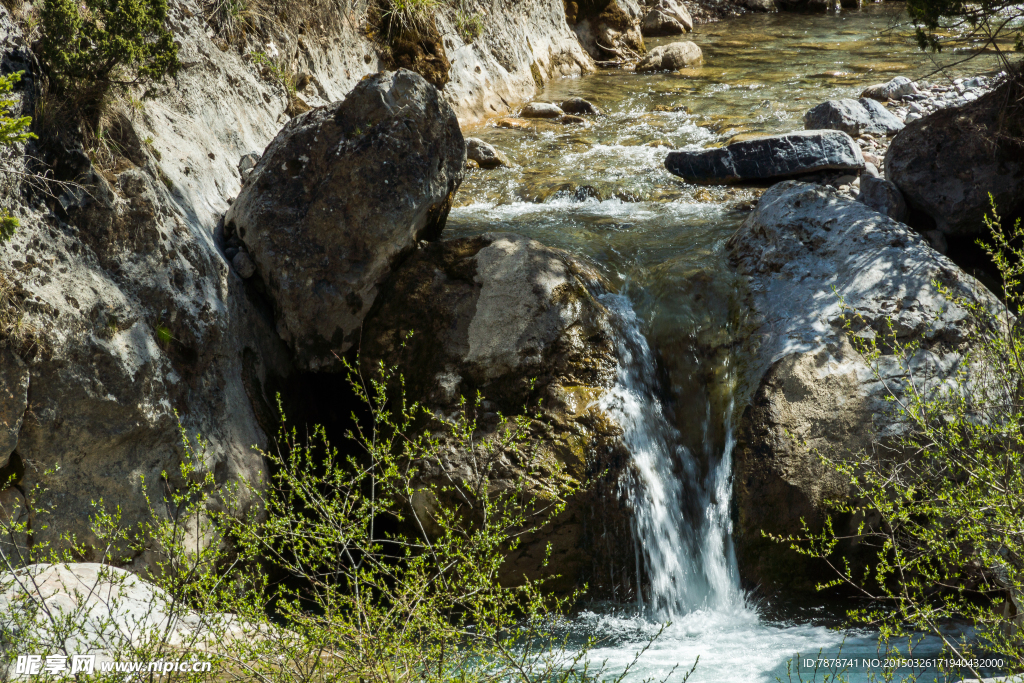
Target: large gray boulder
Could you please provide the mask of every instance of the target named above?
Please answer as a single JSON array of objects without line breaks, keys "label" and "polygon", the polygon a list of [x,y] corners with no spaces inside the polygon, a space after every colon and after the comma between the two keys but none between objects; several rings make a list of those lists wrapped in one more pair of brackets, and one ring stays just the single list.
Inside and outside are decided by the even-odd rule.
[{"label": "large gray boulder", "polygon": [[693,30],[693,20],[690,14],[682,3],[675,0],[657,0],[650,8],[645,16],[641,28],[644,36],[658,36],[679,35]]},{"label": "large gray boulder", "polygon": [[433,86],[413,72],[402,70],[374,75],[361,81],[345,99],[291,119],[265,151],[248,182],[224,218],[226,231],[241,238],[256,268],[256,274],[274,306],[278,333],[292,350],[298,366],[314,370],[338,366],[336,354],[346,351],[357,340],[362,321],[375,299],[379,286],[422,239],[436,239],[444,226],[455,192],[463,177],[467,149],[454,111]]},{"label": "large gray boulder", "polygon": [[677,70],[685,67],[698,65],[703,61],[702,51],[696,44],[690,41],[680,41],[653,48],[644,59],[640,61],[636,68],[637,72],[644,72],[666,70]]},{"label": "large gray boulder", "polygon": [[1024,209],[1024,146],[999,132],[1012,121],[1005,106],[1019,97],[1020,88],[1009,81],[990,93],[963,106],[938,111],[911,123],[893,139],[886,153],[884,162],[886,177],[898,186],[911,210],[918,213],[915,224],[924,229],[932,227],[947,235],[986,233],[983,217],[991,210],[990,192],[1002,215],[1014,215]]},{"label": "large gray boulder", "polygon": [[803,120],[805,128],[809,130],[818,129],[831,129],[840,130],[856,137],[864,133],[892,136],[904,128],[904,123],[877,101],[865,97],[859,100],[847,99],[829,100],[814,107],[804,114]]},{"label": "large gray boulder", "polygon": [[850,136],[841,131],[825,130],[821,131],[801,131],[740,141],[724,147],[699,150],[680,150],[669,153],[665,161],[667,170],[689,182],[704,184],[715,184],[790,178],[804,174],[826,170],[842,170],[858,172],[866,166],[861,150]]},{"label": "large gray boulder", "polygon": [[[620,438],[622,430],[602,404],[616,381],[622,341],[615,312],[605,305],[606,283],[591,266],[567,253],[515,234],[489,233],[481,236],[430,243],[404,263],[380,292],[378,305],[364,324],[361,353],[364,377],[373,376],[378,361],[402,370],[408,399],[419,401],[443,417],[458,411],[462,396],[472,404],[478,391],[486,401],[475,415],[484,434],[497,427],[497,413],[516,415],[539,410],[543,418],[528,435],[539,468],[531,472],[529,461],[502,459],[494,463],[492,486],[500,489],[523,481],[530,494],[546,500],[551,484],[551,463],[561,463],[565,474],[581,482],[594,476],[593,484],[577,494],[547,534],[526,538],[505,563],[503,579],[514,583],[525,574],[533,579],[550,572],[561,575],[551,587],[564,593],[589,581],[592,595],[611,596],[620,577],[624,582],[617,590],[631,590],[625,577],[634,574],[626,559],[612,572],[604,565],[632,556],[629,517],[617,493],[617,477],[630,458]],[[442,463],[423,463],[422,484],[472,483],[474,469],[466,453],[451,452]],[[552,543],[551,566],[543,569],[546,545]]]},{"label": "large gray boulder", "polygon": [[[816,531],[822,527],[822,500],[848,496],[848,481],[820,463],[819,453],[853,452],[889,443],[906,428],[888,398],[890,388],[899,396],[905,373],[892,356],[884,353],[878,361],[882,382],[847,337],[846,320],[853,320],[852,334],[862,337],[886,333],[890,317],[902,343],[920,342],[922,348],[911,361],[917,381],[940,379],[960,369],[960,349],[967,339],[969,314],[940,295],[933,283],[942,282],[952,293],[997,309],[996,297],[906,226],[822,186],[789,181],[772,186],[761,198],[757,208],[726,244],[731,262],[748,283],[747,307],[756,314],[750,339],[752,399],[741,417],[734,455],[736,524],[734,534],[740,570],[745,582],[770,592],[782,588],[812,590],[815,581],[830,577],[829,570],[762,536],[762,532],[783,535],[799,533],[802,518]],[[856,559],[856,551],[844,546],[849,558]],[[837,533],[849,531],[841,518]]]}]

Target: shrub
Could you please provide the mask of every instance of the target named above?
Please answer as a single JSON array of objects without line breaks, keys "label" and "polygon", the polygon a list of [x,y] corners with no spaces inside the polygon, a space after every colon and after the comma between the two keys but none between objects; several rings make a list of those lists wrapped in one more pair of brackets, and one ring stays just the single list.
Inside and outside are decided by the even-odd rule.
[{"label": "shrub", "polygon": [[95,107],[112,87],[122,87],[159,79],[168,74],[173,75],[179,67],[177,48],[170,31],[164,27],[167,16],[167,0],[45,0],[42,13],[43,37],[43,56],[49,67],[51,76],[60,88],[83,99],[83,105]]},{"label": "shrub", "polygon": [[[832,512],[855,515],[864,520],[852,540],[875,551],[876,564],[859,570],[833,556],[840,540],[829,519],[822,534],[808,532],[783,540],[803,554],[824,559],[835,569],[836,579],[821,588],[847,586],[871,603],[848,612],[853,623],[881,628],[881,638],[890,644],[895,638],[914,640],[922,632],[940,638],[949,656],[959,660],[992,655],[1002,659],[1008,672],[1024,671],[1024,490],[1024,247],[1024,229],[1019,221],[1004,231],[994,210],[986,222],[993,240],[982,244],[1002,277],[1002,305],[993,311],[978,301],[953,296],[947,287],[935,283],[951,304],[965,311],[964,327],[968,335],[959,369],[942,382],[918,374],[923,351],[918,343],[902,342],[893,321],[887,334],[871,340],[850,333],[849,337],[874,370],[875,378],[887,384],[893,407],[905,430],[893,443],[880,444],[871,452],[845,457],[822,453],[823,463],[850,478],[852,495],[847,501],[829,501]],[[887,377],[904,376],[902,381],[883,378],[880,365],[890,363]],[[950,624],[969,622],[971,629],[949,629]],[[974,677],[982,678],[977,666],[967,665]],[[891,372],[894,358],[904,373]]]},{"label": "shrub", "polygon": [[[8,549],[6,573],[0,573],[0,599],[6,590],[17,596],[17,608],[0,614],[0,639],[9,639],[0,661],[20,653],[68,654],[69,643],[84,651],[83,640],[125,662],[196,657],[212,662],[210,673],[174,673],[162,680],[357,681],[368,683],[503,681],[562,683],[599,680],[585,657],[591,641],[573,644],[561,623],[569,602],[544,595],[542,582],[503,587],[496,578],[505,556],[522,534],[534,532],[562,508],[561,497],[573,489],[560,478],[541,502],[515,486],[500,490],[491,479],[491,464],[500,456],[528,466],[534,456],[525,435],[528,417],[505,418],[491,435],[482,438],[464,402],[462,413],[448,420],[435,419],[421,407],[385,393],[393,374],[382,371],[380,378],[365,385],[352,374],[352,387],[369,408],[369,419],[357,424],[348,453],[335,448],[320,427],[307,437],[283,428],[266,456],[271,471],[269,481],[219,488],[207,466],[204,440],[181,429],[184,456],[180,472],[162,478],[169,489],[165,500],[151,501],[152,521],[139,530],[125,531],[117,509],[99,502],[92,524],[107,563],[144,550],[152,557],[150,579],[162,590],[149,605],[133,604],[133,618],[153,616],[150,627],[125,627],[124,599],[129,579],[107,567],[101,580],[113,587],[102,591],[111,612],[89,618],[82,603],[65,613],[47,610],[33,590],[38,565],[16,571],[18,566],[65,560],[89,551],[67,538],[64,549],[19,546],[30,526],[0,514]],[[471,481],[447,471],[446,452],[453,448],[470,455]],[[447,486],[422,487],[415,473],[422,466],[439,467],[452,477]],[[34,525],[45,525],[46,510],[37,511]],[[415,428],[430,419],[434,433]],[[175,614],[173,623],[155,617]]]},{"label": "shrub", "polygon": [[[35,137],[28,129],[32,120],[29,116],[17,117],[10,115],[10,109],[18,102],[9,96],[14,85],[20,81],[22,71],[5,76],[0,76],[0,148],[23,142]],[[0,208],[0,242],[8,241],[14,234],[19,224],[18,219],[12,216],[6,208]]]}]

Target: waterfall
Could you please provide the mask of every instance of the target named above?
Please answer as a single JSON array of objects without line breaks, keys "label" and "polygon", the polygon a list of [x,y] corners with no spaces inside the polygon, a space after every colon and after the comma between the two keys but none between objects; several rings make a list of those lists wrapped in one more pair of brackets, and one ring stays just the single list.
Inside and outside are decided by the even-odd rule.
[{"label": "waterfall", "polygon": [[619,362],[616,383],[600,404],[624,429],[623,440],[633,458],[620,484],[633,513],[633,532],[638,558],[648,583],[646,592],[638,585],[638,600],[645,615],[658,620],[670,620],[700,609],[725,610],[744,606],[731,539],[730,501],[731,497],[731,451],[734,442],[730,426],[731,404],[725,417],[727,440],[721,453],[713,452],[711,408],[708,404],[704,421],[703,454],[709,470],[703,478],[700,460],[681,443],[681,436],[666,415],[657,394],[654,357],[627,297],[608,293],[600,299],[611,312],[616,325]]}]

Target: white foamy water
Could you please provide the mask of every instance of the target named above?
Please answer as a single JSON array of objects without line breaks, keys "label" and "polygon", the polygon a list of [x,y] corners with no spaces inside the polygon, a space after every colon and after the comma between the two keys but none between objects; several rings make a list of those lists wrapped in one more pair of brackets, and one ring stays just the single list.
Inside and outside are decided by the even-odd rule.
[{"label": "white foamy water", "polygon": [[638,588],[637,605],[604,613],[588,612],[578,616],[577,627],[604,640],[591,654],[591,662],[618,673],[632,662],[639,648],[664,626],[664,630],[631,671],[631,679],[662,678],[674,671],[680,676],[701,658],[691,681],[773,681],[777,675],[786,680],[787,660],[799,656],[816,656],[820,650],[835,657],[842,645],[844,655],[875,656],[875,639],[868,634],[846,635],[808,624],[779,625],[765,622],[741,589],[731,539],[731,453],[734,442],[731,432],[731,404],[723,417],[727,436],[724,448],[715,453],[711,432],[714,417],[707,406],[701,459],[681,444],[680,434],[670,422],[658,397],[655,359],[628,298],[608,293],[600,300],[612,312],[617,326],[619,364],[616,385],[600,404],[624,429],[623,439],[632,456],[631,466],[621,482],[622,493],[631,506],[639,576],[647,579]]}]

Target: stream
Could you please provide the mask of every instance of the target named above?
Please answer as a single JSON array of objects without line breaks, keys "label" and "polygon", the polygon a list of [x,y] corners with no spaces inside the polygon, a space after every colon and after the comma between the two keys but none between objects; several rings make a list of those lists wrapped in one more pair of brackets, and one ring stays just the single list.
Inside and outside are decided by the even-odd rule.
[{"label": "stream", "polygon": [[[661,679],[677,666],[675,681],[701,657],[690,682],[789,680],[786,665],[793,657],[837,656],[841,642],[843,656],[878,657],[874,634],[830,631],[828,608],[773,605],[742,590],[732,550],[730,513],[732,429],[753,388],[744,371],[747,360],[736,351],[747,313],[741,304],[742,285],[727,265],[723,243],[741,224],[761,189],[689,186],[662,168],[670,149],[723,144],[736,134],[800,130],[803,112],[828,98],[857,97],[864,87],[900,75],[942,83],[944,75],[928,76],[938,65],[963,58],[957,52],[935,56],[918,51],[900,4],[887,4],[835,15],[755,14],[699,27],[688,37],[703,49],[705,65],[680,72],[642,75],[616,69],[550,82],[536,100],[558,102],[575,95],[592,101],[606,114],[583,126],[532,120],[528,129],[507,129],[488,124],[466,132],[496,146],[510,158],[510,168],[468,171],[448,221],[446,239],[497,231],[516,232],[584,257],[597,266],[619,292],[605,298],[623,330],[618,384],[602,405],[623,423],[635,466],[623,490],[633,507],[637,562],[643,564],[649,583],[629,605],[592,605],[574,619],[574,629],[603,638],[590,660],[614,673],[625,669],[648,636],[671,623],[630,672],[630,680]],[[655,355],[655,348],[672,384],[668,400],[654,399]],[[953,70],[952,78],[996,69],[995,58],[983,57]],[[850,681],[869,680],[864,668],[850,671]],[[647,39],[648,48],[674,40]],[[935,649],[925,644],[917,656]]]}]

